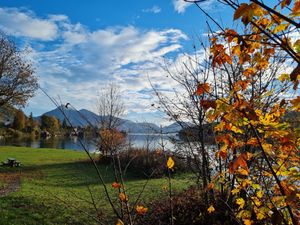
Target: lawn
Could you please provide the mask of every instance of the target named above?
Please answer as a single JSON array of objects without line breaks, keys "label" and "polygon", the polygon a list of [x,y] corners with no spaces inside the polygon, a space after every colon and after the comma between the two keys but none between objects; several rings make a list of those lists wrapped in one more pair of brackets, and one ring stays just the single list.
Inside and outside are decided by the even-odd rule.
[{"label": "lawn", "polygon": [[[5,188],[14,182],[20,185],[19,189],[8,194],[8,195],[0,197],[0,224],[6,225],[43,224],[96,224],[92,218],[98,215],[91,203],[92,199],[97,203],[98,213],[102,217],[105,224],[111,224],[112,212],[104,194],[103,188],[98,180],[94,169],[84,152],[68,150],[52,149],[37,149],[22,147],[9,147],[5,146],[0,148],[0,162],[12,157],[22,162],[21,168],[14,168],[0,167],[0,190]],[[142,197],[144,204],[155,199],[168,195],[162,187],[168,184],[166,178],[160,179],[151,179],[146,187]],[[129,170],[125,176],[126,186],[128,190],[129,199],[129,203],[134,201],[142,188],[146,180],[143,178],[139,177]],[[111,186],[113,179],[113,172],[110,166],[106,165],[98,165],[109,191],[114,201],[117,199],[117,193]],[[191,176],[186,174],[179,174],[174,177],[173,184],[175,191],[180,191],[187,188],[191,183]]]}]

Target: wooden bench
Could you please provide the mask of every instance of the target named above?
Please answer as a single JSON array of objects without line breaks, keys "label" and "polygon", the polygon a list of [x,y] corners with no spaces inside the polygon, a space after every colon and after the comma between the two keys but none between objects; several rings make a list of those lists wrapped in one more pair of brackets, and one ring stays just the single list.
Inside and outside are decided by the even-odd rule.
[{"label": "wooden bench", "polygon": [[15,158],[8,158],[6,161],[2,162],[2,166],[17,167],[19,167],[21,164],[21,162],[16,160]]}]

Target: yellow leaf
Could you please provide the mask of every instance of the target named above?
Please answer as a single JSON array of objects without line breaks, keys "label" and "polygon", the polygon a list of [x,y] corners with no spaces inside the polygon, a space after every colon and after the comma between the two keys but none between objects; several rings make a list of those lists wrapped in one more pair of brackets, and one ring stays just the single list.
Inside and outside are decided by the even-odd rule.
[{"label": "yellow leaf", "polygon": [[300,96],[296,96],[298,97],[290,101],[293,106],[294,109],[296,110],[300,110]]},{"label": "yellow leaf", "polygon": [[212,213],[216,210],[215,209],[212,204],[207,210],[210,215]]},{"label": "yellow leaf", "polygon": [[251,225],[252,223],[252,221],[248,219],[243,219],[244,225]]},{"label": "yellow leaf", "polygon": [[244,207],[245,203],[244,199],[243,198],[239,198],[237,199],[236,200],[236,204],[240,205],[239,206],[239,209],[242,209]]},{"label": "yellow leaf", "polygon": [[237,170],[239,174],[246,176],[250,175],[248,174],[250,173],[246,170],[242,168],[240,168]]},{"label": "yellow leaf", "polygon": [[255,189],[260,189],[262,187],[258,184],[252,184],[251,186]]},{"label": "yellow leaf", "polygon": [[293,46],[298,54],[299,52],[300,54],[300,39],[298,39],[293,45]]},{"label": "yellow leaf", "polygon": [[119,219],[118,219],[116,223],[116,225],[124,225],[123,221]]},{"label": "yellow leaf", "polygon": [[230,192],[234,195],[240,192],[240,189],[236,188],[234,189]]},{"label": "yellow leaf", "polygon": [[263,213],[259,212],[256,214],[257,219],[260,220],[264,219],[265,217],[265,215]]},{"label": "yellow leaf", "polygon": [[243,130],[242,130],[239,128],[235,126],[233,126],[231,127],[231,131],[233,131],[235,133],[243,134],[244,133]]},{"label": "yellow leaf", "polygon": [[262,16],[264,13],[263,9],[258,5],[254,3],[251,3],[250,5],[252,10],[251,14],[252,12],[254,16]]},{"label": "yellow leaf", "polygon": [[169,157],[167,162],[167,166],[170,170],[171,169],[173,168],[175,164],[173,159],[171,158],[173,157]]},{"label": "yellow leaf", "polygon": [[251,197],[251,198],[255,205],[257,207],[261,206],[262,203],[260,201],[257,197]]},{"label": "yellow leaf", "polygon": [[257,192],[256,195],[258,198],[262,198],[264,193],[264,192],[260,190],[260,191]]},{"label": "yellow leaf", "polygon": [[288,80],[289,80],[289,74],[281,74],[278,78],[278,80],[282,82]]},{"label": "yellow leaf", "polygon": [[286,30],[289,25],[290,24],[281,24],[277,26],[276,26],[273,31],[275,34],[279,32],[281,32],[285,30]]}]

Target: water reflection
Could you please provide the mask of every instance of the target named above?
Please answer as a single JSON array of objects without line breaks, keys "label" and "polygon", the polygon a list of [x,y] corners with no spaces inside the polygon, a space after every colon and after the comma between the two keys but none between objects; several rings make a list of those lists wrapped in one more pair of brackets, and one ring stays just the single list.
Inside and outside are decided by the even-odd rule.
[{"label": "water reflection", "polygon": [[[12,138],[0,139],[0,145],[5,146],[3,145],[18,146],[37,148],[54,148],[61,149],[80,150],[84,150],[80,143],[81,142],[85,147],[87,149],[92,152],[96,150],[97,139],[91,138],[85,138],[81,139],[77,137],[55,137],[53,138],[42,139],[20,138]],[[149,135],[139,134],[129,134],[127,137],[127,141],[128,145],[138,148],[147,148],[152,149],[160,148],[162,140],[168,149],[172,149],[174,145],[173,140],[177,136],[162,136],[153,134]]]}]

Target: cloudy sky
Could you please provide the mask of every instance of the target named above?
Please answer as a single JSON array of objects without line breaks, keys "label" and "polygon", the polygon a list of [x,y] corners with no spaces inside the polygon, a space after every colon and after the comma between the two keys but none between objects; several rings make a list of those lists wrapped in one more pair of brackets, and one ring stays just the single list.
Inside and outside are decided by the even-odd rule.
[{"label": "cloudy sky", "polygon": [[[199,38],[205,39],[208,28],[206,22],[207,18],[194,5],[186,3],[182,0],[127,0],[123,1],[83,0],[62,1],[56,0],[9,0],[0,2],[0,29],[8,35],[22,48],[26,48],[30,51],[26,56],[32,61],[39,79],[39,84],[50,96],[61,99],[63,103],[69,102],[79,109],[84,108],[95,111],[97,94],[111,82],[117,83],[122,91],[126,107],[126,117],[135,121],[146,121],[160,123],[163,115],[150,105],[156,101],[149,80],[159,89],[166,91],[171,90],[175,84],[167,78],[161,66],[164,61],[177,62],[183,53],[190,53],[194,42]],[[210,13],[213,17],[224,25],[232,25],[232,11],[217,3],[213,0],[208,0],[200,5]],[[54,108],[54,106],[44,94],[38,91],[35,97],[30,100],[28,106],[24,109],[26,113],[33,112],[34,117]]]}]

